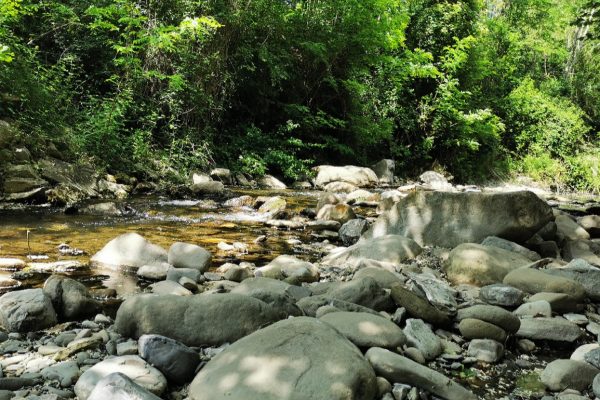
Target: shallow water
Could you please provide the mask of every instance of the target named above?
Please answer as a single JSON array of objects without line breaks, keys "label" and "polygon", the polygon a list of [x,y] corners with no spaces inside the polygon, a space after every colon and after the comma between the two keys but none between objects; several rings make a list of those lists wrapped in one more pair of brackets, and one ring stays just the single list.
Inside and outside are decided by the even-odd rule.
[{"label": "shallow water", "polygon": [[[0,210],[0,257],[14,257],[26,260],[28,256],[42,255],[48,258],[36,261],[43,262],[77,260],[87,265],[90,257],[116,236],[130,232],[137,232],[152,242],[168,249],[171,244],[178,241],[193,243],[204,247],[213,254],[213,267],[229,262],[247,261],[259,265],[266,264],[280,254],[293,254],[306,259],[314,259],[318,256],[302,247],[292,245],[288,241],[292,238],[308,244],[311,240],[310,232],[297,230],[279,230],[267,227],[264,223],[270,217],[249,207],[233,208],[224,207],[221,202],[209,200],[174,200],[155,196],[132,197],[123,203],[133,211],[124,216],[67,215],[60,209],[45,207],[23,207]],[[137,291],[145,284],[134,277],[107,271],[86,268],[71,274],[92,287],[104,287],[116,289],[119,295]],[[315,207],[319,193],[315,191],[303,192],[294,191],[234,190],[229,197],[248,195],[255,197],[281,195],[288,203],[286,211],[296,214],[306,207]],[[239,242],[247,245],[247,251],[241,253],[220,251],[217,247],[219,242]],[[59,253],[58,246],[63,243],[86,252],[81,256],[66,256]],[[36,276],[24,283],[29,286],[36,286],[42,283],[45,276]],[[254,244],[254,239],[265,234],[268,240],[259,244]],[[0,271],[0,275],[11,276],[11,271]]]}]

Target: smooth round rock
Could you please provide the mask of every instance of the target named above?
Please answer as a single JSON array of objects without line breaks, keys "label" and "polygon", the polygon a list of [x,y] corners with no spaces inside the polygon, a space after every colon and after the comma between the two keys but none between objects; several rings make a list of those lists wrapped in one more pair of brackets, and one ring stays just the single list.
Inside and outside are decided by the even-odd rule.
[{"label": "smooth round rock", "polygon": [[488,339],[475,339],[470,342],[467,353],[469,357],[473,357],[478,360],[490,363],[494,363],[499,361],[503,357],[504,353],[504,346],[500,343],[494,340]]},{"label": "smooth round rock", "polygon": [[480,289],[480,298],[487,303],[494,305],[508,307],[516,307],[522,304],[525,296],[525,293],[519,289],[503,284],[494,284],[485,286]]},{"label": "smooth round rock", "polygon": [[592,383],[595,377],[600,371],[592,365],[581,361],[560,359],[550,362],[543,371],[540,378],[543,384],[551,391],[561,391],[565,389],[574,389],[580,391],[587,389]]},{"label": "smooth round rock", "polygon": [[7,293],[0,297],[0,326],[9,332],[23,332],[36,331],[44,329],[57,324],[57,316],[49,297],[45,295],[42,289],[28,289]]},{"label": "smooth round rock", "polygon": [[457,320],[460,321],[467,318],[478,319],[498,326],[509,333],[513,333],[517,332],[520,326],[520,319],[510,312],[500,307],[491,305],[476,305],[471,307],[460,309],[457,314]]},{"label": "smooth round rock", "polygon": [[320,320],[332,326],[352,342],[358,346],[367,348],[372,347],[380,347],[393,349],[401,346],[406,343],[406,338],[402,330],[394,323],[382,317],[372,314],[366,313],[344,312],[332,312],[322,316]]},{"label": "smooth round rock", "polygon": [[459,328],[460,331],[463,336],[468,339],[492,339],[503,344],[507,337],[506,332],[501,328],[491,323],[476,319],[467,318],[460,321]]},{"label": "smooth round rock", "polygon": [[168,380],[178,384],[182,384],[191,381],[195,374],[196,369],[200,362],[199,354],[188,347],[174,340],[158,335],[142,335],[138,342],[140,356],[145,360],[158,369],[166,376]]}]

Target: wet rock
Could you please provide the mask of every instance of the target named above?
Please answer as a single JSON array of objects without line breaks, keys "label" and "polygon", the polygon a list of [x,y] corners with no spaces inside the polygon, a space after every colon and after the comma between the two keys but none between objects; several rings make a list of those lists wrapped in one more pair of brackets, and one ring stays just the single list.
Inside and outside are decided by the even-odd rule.
[{"label": "wet rock", "polygon": [[168,262],[167,252],[159,246],[152,244],[140,235],[136,233],[128,233],[119,236],[108,243],[97,253],[91,257],[90,262],[94,265],[116,269],[138,268],[145,265],[161,265]]},{"label": "wet rock", "polygon": [[363,219],[351,219],[351,220],[343,224],[339,230],[339,236],[345,246],[350,246],[356,243],[360,238],[363,233],[367,230],[369,226],[367,221]]},{"label": "wet rock", "polygon": [[[281,215],[285,210],[287,206],[286,200],[279,196],[275,196],[277,197],[272,197],[264,199],[264,200],[258,209],[258,213],[269,214],[276,217]],[[261,200],[259,198],[257,201]]]},{"label": "wet rock", "polygon": [[504,352],[504,346],[500,343],[496,341],[488,339],[475,339],[470,342],[467,353],[469,357],[473,357],[480,361],[483,361],[489,363],[495,363],[502,359]]},{"label": "wet rock", "polygon": [[167,262],[177,268],[193,268],[205,273],[210,266],[212,259],[212,254],[200,246],[188,243],[176,242],[169,249]]},{"label": "wet rock", "polygon": [[412,240],[402,236],[394,235],[389,235],[367,240],[362,240],[350,247],[333,252],[321,260],[322,264],[329,265],[340,265],[356,266],[365,259],[367,259],[398,264],[406,260],[412,259],[421,253],[422,249]]},{"label": "wet rock", "polygon": [[394,323],[380,316],[368,313],[350,312],[332,312],[321,316],[320,320],[330,325],[356,345],[363,348],[376,347],[380,347],[394,349],[401,346],[406,343],[406,338],[402,330]]},{"label": "wet rock", "polygon": [[522,268],[513,271],[507,274],[504,279],[504,283],[520,289],[528,293],[534,294],[542,292],[564,293],[572,297],[577,301],[583,300],[585,296],[585,290],[582,285],[570,279],[552,275],[542,271],[530,268]]},{"label": "wet rock", "polygon": [[510,312],[500,307],[488,305],[476,305],[459,310],[457,314],[457,320],[460,321],[467,318],[478,319],[498,326],[509,333],[515,333],[519,330],[520,324],[520,319]]},{"label": "wet rock", "polygon": [[100,311],[101,307],[100,303],[93,298],[85,285],[73,279],[62,276],[54,275],[45,281],[43,291],[51,300],[54,309],[60,318],[66,320],[72,320],[94,315]]},{"label": "wet rock", "polygon": [[264,267],[257,268],[254,275],[272,279],[285,280],[291,283],[312,282],[318,281],[320,275],[318,268],[311,263],[301,260],[293,256],[287,255],[280,255]]},{"label": "wet rock", "polygon": [[552,391],[560,391],[566,389],[573,389],[581,391],[587,389],[592,383],[595,377],[600,371],[596,368],[584,362],[572,360],[554,360],[547,365],[541,375],[541,380],[546,387]]},{"label": "wet rock", "polygon": [[378,162],[371,167],[373,171],[379,179],[379,184],[393,184],[394,182],[395,165],[395,161],[390,159],[383,159]]},{"label": "wet rock", "polygon": [[421,319],[408,319],[406,322],[406,326],[403,331],[406,337],[406,340],[408,344],[418,349],[427,360],[434,359],[442,353],[442,347],[440,339],[433,332]]},{"label": "wet rock", "polygon": [[545,340],[558,341],[573,342],[583,335],[583,331],[575,324],[561,318],[526,318],[521,320],[521,326],[515,336],[536,340]]},{"label": "wet rock", "polygon": [[419,364],[407,358],[380,348],[371,348],[365,355],[373,367],[378,376],[382,376],[392,382],[398,383],[402,383],[422,388],[427,388],[428,391],[447,400],[476,400],[477,396],[471,392],[445,376],[433,370]]},{"label": "wet rock", "polygon": [[127,376],[119,372],[115,372],[108,375],[101,379],[95,386],[88,398],[88,400],[104,400],[108,399],[115,400],[160,400],[160,397],[157,396],[136,383]]},{"label": "wet rock", "polygon": [[199,354],[181,343],[163,336],[157,335],[142,335],[139,340],[139,353],[142,358],[158,369],[166,376],[168,380],[178,384],[183,384],[191,381],[200,362]]},{"label": "wet rock", "polygon": [[351,398],[357,400],[373,400],[377,392],[377,386],[375,374],[358,349],[344,337],[328,325],[313,318],[300,317],[282,321],[254,333],[234,343],[207,363],[190,385],[189,395],[192,400],[215,400],[237,398],[248,400],[281,400],[295,398],[308,398],[316,400],[339,400]]},{"label": "wet rock", "polygon": [[159,396],[164,392],[167,386],[167,381],[160,371],[153,367],[138,356],[130,355],[120,357],[108,358],[101,362],[96,364],[84,372],[79,379],[74,387],[75,393],[80,400],[87,400],[99,382],[104,378],[111,374],[120,373],[128,377],[134,382],[152,393]]},{"label": "wet rock", "polygon": [[73,210],[79,214],[85,215],[108,216],[121,216],[124,212],[113,202],[104,202],[100,203],[92,204],[87,205],[75,210]]},{"label": "wet rock", "polygon": [[261,188],[272,189],[277,189],[282,190],[287,189],[287,186],[282,182],[273,176],[269,175],[266,175],[258,179],[258,184]]},{"label": "wet rock", "polygon": [[481,244],[485,246],[491,246],[499,248],[519,254],[527,258],[532,261],[540,260],[540,255],[533,251],[525,247],[513,242],[500,238],[493,236],[491,236],[484,239]]},{"label": "wet rock", "polygon": [[532,263],[529,259],[524,257],[519,254],[495,247],[481,245],[470,243],[466,243],[458,246],[451,251],[444,265],[449,280],[456,284],[465,283],[479,286],[483,286],[501,282],[509,272]]},{"label": "wet rock", "polygon": [[481,288],[480,292],[480,298],[484,301],[490,304],[506,307],[516,307],[522,304],[525,296],[525,293],[519,289],[503,284],[492,284]]},{"label": "wet rock", "polygon": [[424,320],[434,325],[441,326],[449,325],[450,321],[447,314],[444,313],[437,309],[426,300],[413,292],[409,290],[400,284],[395,284],[390,287],[392,299],[399,306],[405,307],[408,313],[414,317],[422,318]]},{"label": "wet rock", "polygon": [[220,194],[224,192],[224,184],[219,181],[211,181],[205,182],[199,182],[192,184],[191,189],[194,194],[199,195],[213,195]]},{"label": "wet rock", "polygon": [[142,295],[133,296],[125,301],[118,310],[115,322],[115,328],[122,336],[137,338],[144,334],[156,334],[168,337],[181,342],[189,346],[218,345],[228,342],[233,342],[264,326],[272,323],[278,320],[278,313],[269,305],[252,297],[236,294],[214,294],[202,295],[192,296],[172,296]]},{"label": "wet rock", "polygon": [[463,336],[468,339],[491,339],[501,343],[506,342],[507,334],[503,329],[491,323],[476,319],[467,318],[460,321],[459,328],[460,331]]},{"label": "wet rock", "polygon": [[565,215],[559,215],[555,217],[555,222],[557,226],[557,233],[563,237],[568,240],[586,240],[590,239],[590,234],[582,227],[569,216]]},{"label": "wet rock", "polygon": [[368,168],[352,166],[337,166],[321,165],[314,168],[317,173],[315,180],[316,186],[322,188],[328,184],[334,182],[341,182],[350,184],[359,187],[375,186],[379,183],[379,179],[373,170]]},{"label": "wet rock", "polygon": [[51,302],[50,298],[45,295],[42,289],[28,289],[7,293],[0,297],[0,326],[9,332],[24,332],[35,331],[47,328],[57,323],[57,316]]},{"label": "wet rock", "polygon": [[460,193],[416,191],[410,194],[399,202],[389,211],[381,215],[365,235],[370,238],[391,234],[403,235],[413,239],[419,244],[453,248],[463,243],[479,243],[488,236],[496,236],[517,242],[525,241],[538,230],[553,218],[551,208],[532,192],[488,193],[466,192]]},{"label": "wet rock", "polygon": [[139,268],[136,273],[139,277],[150,280],[162,280],[166,279],[169,270],[173,268],[169,263],[165,263],[160,265],[146,265]]}]

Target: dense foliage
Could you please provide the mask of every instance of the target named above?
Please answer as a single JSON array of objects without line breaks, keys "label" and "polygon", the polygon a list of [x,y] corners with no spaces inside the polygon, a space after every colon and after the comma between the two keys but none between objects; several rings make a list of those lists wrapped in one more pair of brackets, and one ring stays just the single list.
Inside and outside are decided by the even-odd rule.
[{"label": "dense foliage", "polygon": [[0,119],[13,120],[24,134],[22,140],[38,153],[52,144],[72,157],[88,157],[111,172],[124,172],[147,177],[183,176],[191,170],[219,164],[254,175],[269,172],[294,180],[309,174],[311,166],[320,162],[367,164],[384,157],[396,159],[400,174],[410,175],[425,168],[440,167],[462,180],[508,177],[512,173],[526,173],[536,179],[581,190],[600,190],[599,154],[600,108],[600,2],[594,0],[215,0],[0,0]]}]

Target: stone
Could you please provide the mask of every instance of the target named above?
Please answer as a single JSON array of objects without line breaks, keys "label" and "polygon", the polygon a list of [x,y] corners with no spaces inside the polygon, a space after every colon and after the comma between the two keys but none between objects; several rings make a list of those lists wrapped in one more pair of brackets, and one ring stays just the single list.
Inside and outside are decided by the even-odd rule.
[{"label": "stone", "polygon": [[367,351],[365,356],[373,367],[377,375],[385,378],[391,382],[398,383],[402,383],[422,388],[426,388],[431,393],[447,400],[475,400],[478,398],[475,394],[456,383],[442,374],[435,371],[409,359],[384,349],[378,348],[372,348]]},{"label": "stone", "polygon": [[331,182],[327,184],[323,187],[324,192],[337,193],[350,193],[355,191],[360,188],[356,186],[346,182],[335,181],[337,182]]},{"label": "stone", "polygon": [[491,284],[493,285],[488,285],[481,288],[479,294],[482,300],[489,304],[506,307],[517,307],[522,304],[525,296],[525,293],[519,289],[503,284]]},{"label": "stone", "polygon": [[593,392],[596,396],[596,397],[600,397],[600,374],[597,374],[593,380],[592,384]]},{"label": "stone", "polygon": [[533,193],[527,191],[500,193],[462,192],[458,193],[442,192],[417,191],[400,200],[390,211],[383,213],[365,234],[366,237],[377,237],[392,234],[402,235],[412,239],[422,246],[426,245],[453,248],[463,243],[479,243],[488,236],[496,236],[519,243],[526,240],[553,218],[552,210],[548,204]]},{"label": "stone", "polygon": [[356,243],[360,238],[363,233],[367,230],[369,226],[367,221],[363,219],[352,219],[342,225],[338,232],[340,239],[345,246],[350,246]]},{"label": "stone", "polygon": [[0,258],[0,270],[5,271],[14,271],[22,269],[26,266],[26,264],[23,260],[16,258]]},{"label": "stone", "polygon": [[570,279],[582,285],[588,297],[595,301],[600,301],[600,269],[593,266],[583,259],[573,259],[570,263],[563,267],[559,268],[546,269],[545,272],[552,275],[559,276]]},{"label": "stone", "polygon": [[378,193],[374,193],[363,189],[359,189],[347,194],[345,201],[347,204],[354,205],[374,206],[377,205],[381,198],[381,195]]},{"label": "stone", "polygon": [[254,274],[251,268],[247,266],[235,265],[235,263],[232,267],[227,269],[223,276],[225,280],[236,282],[241,282],[246,279],[250,278],[254,276]]},{"label": "stone", "polygon": [[377,383],[375,373],[356,346],[327,324],[313,318],[299,317],[278,322],[241,339],[225,349],[205,365],[193,381],[189,389],[190,400],[222,400],[226,399],[267,400],[309,399],[316,400],[373,400],[377,392]]},{"label": "stone", "polygon": [[[365,277],[360,279],[356,279],[348,282],[342,282],[336,283],[324,294],[327,298],[334,299],[356,304],[377,311],[392,311],[396,308],[389,294],[371,277]],[[306,299],[301,300],[299,303]]]},{"label": "stone", "polygon": [[273,176],[269,175],[264,175],[264,176],[258,179],[258,185],[263,188],[269,189],[273,189],[282,190],[287,189],[287,186],[282,182]]},{"label": "stone", "polygon": [[573,342],[583,335],[583,331],[575,324],[561,318],[526,318],[521,320],[521,325],[516,335],[518,337],[536,340],[545,340],[558,341]]},{"label": "stone", "polygon": [[552,275],[542,271],[530,268],[522,268],[513,271],[507,274],[504,279],[504,283],[522,290],[528,293],[533,294],[544,292],[562,293],[567,294],[572,297],[577,301],[582,301],[585,297],[585,290],[583,286],[573,280],[566,278]]},{"label": "stone", "polygon": [[521,305],[513,312],[515,316],[522,317],[548,317],[548,318],[552,316],[552,308],[549,302],[544,300],[540,300],[538,301],[528,302]]},{"label": "stone", "polygon": [[173,268],[170,264],[166,263],[160,265],[145,265],[139,268],[136,273],[140,277],[149,280],[162,280],[166,279],[169,270]]},{"label": "stone", "polygon": [[331,220],[339,222],[340,224],[344,224],[351,220],[355,219],[356,215],[353,210],[352,207],[346,204],[327,204],[318,210],[317,215],[317,219],[324,220]]},{"label": "stone", "polygon": [[64,361],[45,368],[40,372],[45,380],[54,380],[59,382],[61,387],[66,388],[70,387],[75,384],[80,374],[80,370],[77,362],[73,361]]},{"label": "stone", "polygon": [[[583,356],[583,360],[581,361],[584,361],[593,366],[597,368],[600,368],[600,348],[598,348],[598,344],[593,344],[589,346],[595,345],[595,348],[590,348],[588,352],[586,352]],[[571,359],[575,359],[572,356]]]},{"label": "stone", "polygon": [[379,347],[394,349],[401,346],[406,343],[406,338],[402,330],[397,325],[383,317],[368,313],[352,312],[331,312],[320,317],[320,320],[330,325],[360,348]]},{"label": "stone", "polygon": [[408,271],[403,272],[409,277],[411,285],[416,287],[417,291],[424,293],[428,301],[435,307],[448,315],[455,314],[458,305],[456,299],[458,292],[453,288],[444,280],[438,278],[436,274],[431,271],[418,274]]},{"label": "stone", "polygon": [[459,245],[450,252],[446,261],[443,266],[449,280],[456,284],[471,284],[479,286],[483,286],[497,283],[501,283],[507,274],[514,270],[530,264],[530,260],[517,253],[512,252],[492,246],[487,246],[471,243],[467,243]]},{"label": "stone", "polygon": [[562,251],[563,259],[567,261],[571,261],[575,259],[582,259],[595,266],[600,266],[600,244],[589,240],[576,240],[574,241],[568,241],[562,245]]},{"label": "stone", "polygon": [[126,233],[112,240],[104,246],[101,250],[91,257],[90,262],[94,265],[118,270],[121,269],[136,269],[145,265],[162,265],[168,261],[167,252],[161,247],[151,243],[137,233]]},{"label": "stone", "polygon": [[403,283],[400,275],[381,268],[375,267],[366,267],[360,269],[354,274],[353,279],[357,280],[362,278],[369,277],[375,280],[379,286],[386,289],[390,289],[394,285]]},{"label": "stone", "polygon": [[449,325],[450,321],[448,315],[439,310],[432,305],[427,300],[411,291],[401,284],[393,284],[390,288],[390,293],[396,305],[406,308],[407,312],[413,317],[420,318],[434,325],[443,326]]},{"label": "stone", "polygon": [[195,282],[199,282],[203,279],[201,271],[195,268],[170,268],[167,273],[166,279],[174,282],[178,282],[183,277],[190,279]]},{"label": "stone", "polygon": [[199,195],[213,195],[220,194],[224,192],[224,186],[223,182],[210,180],[206,182],[198,182],[191,185],[191,189],[194,194]]},{"label": "stone", "polygon": [[373,171],[379,179],[379,184],[385,184],[389,185],[394,183],[395,161],[390,159],[383,159],[378,162],[371,167]]},{"label": "stone", "polygon": [[517,344],[520,350],[524,352],[529,353],[533,352],[536,348],[536,346],[534,342],[528,339],[521,339],[517,341]]},{"label": "stone", "polygon": [[190,290],[186,288],[177,282],[169,280],[165,280],[154,283],[148,286],[152,293],[159,295],[168,295],[185,296],[189,296],[193,294]]},{"label": "stone", "polygon": [[126,337],[138,338],[144,334],[156,334],[168,337],[181,342],[189,346],[220,345],[227,342],[231,343],[279,319],[279,314],[268,304],[252,297],[238,294],[210,294],[190,296],[154,295],[138,295],[128,298],[118,309],[115,322],[115,328],[117,332]]},{"label": "stone", "polygon": [[176,242],[169,248],[168,257],[168,263],[172,265],[176,268],[191,268],[196,269],[203,273],[207,271],[211,264],[212,258],[212,254],[203,248],[203,247],[188,243]]},{"label": "stone", "polygon": [[596,368],[582,361],[568,360],[559,359],[549,363],[541,374],[541,381],[550,391],[561,391],[565,389],[574,389],[580,391],[587,389],[592,383],[595,377],[600,371]]},{"label": "stone", "polygon": [[257,268],[255,272],[255,276],[288,281],[292,283],[313,282],[318,281],[320,276],[318,268],[311,263],[299,259],[294,256],[288,255],[280,255],[264,267]]},{"label": "stone", "polygon": [[420,175],[419,180],[428,187],[434,190],[450,190],[452,187],[447,178],[443,175],[437,172],[433,171],[426,171]]},{"label": "stone", "polygon": [[42,330],[57,324],[57,316],[49,297],[45,295],[42,289],[27,289],[23,290],[10,292],[0,296],[0,327],[9,332],[25,332]]},{"label": "stone", "polygon": [[582,227],[569,216],[567,215],[559,215],[555,217],[555,222],[557,226],[557,233],[563,237],[567,240],[586,240],[590,239],[590,234]]},{"label": "stone", "polygon": [[590,235],[590,236],[595,238],[600,237],[600,215],[587,215],[578,219],[578,224],[586,230]]},{"label": "stone", "polygon": [[515,333],[519,330],[520,324],[519,318],[501,307],[489,305],[475,305],[467,308],[460,309],[457,314],[457,320],[460,321],[467,318],[478,319],[498,326],[508,333]]},{"label": "stone", "polygon": [[507,334],[503,329],[491,323],[476,319],[467,318],[460,321],[459,326],[459,330],[464,337],[468,339],[491,339],[501,343],[506,342]]},{"label": "stone", "polygon": [[232,177],[231,172],[229,169],[223,168],[215,168],[210,171],[210,177],[215,180],[223,182],[223,183],[228,185],[232,183]]},{"label": "stone", "polygon": [[525,247],[513,242],[497,237],[493,236],[489,236],[480,243],[485,246],[489,246],[496,247],[519,254],[527,258],[532,261],[537,261],[541,259],[539,254]]},{"label": "stone", "polygon": [[570,359],[580,361],[585,361],[591,364],[597,368],[600,363],[600,352],[596,351],[595,354],[589,356],[589,361],[585,359],[588,353],[593,352],[591,351],[600,349],[600,344],[596,343],[592,343],[586,344],[580,346],[571,354]]},{"label": "stone", "polygon": [[281,215],[285,210],[287,206],[287,203],[285,199],[279,196],[272,197],[266,198],[264,202],[258,208],[258,212],[264,214],[269,214],[275,217]]},{"label": "stone", "polygon": [[476,358],[477,360],[489,363],[495,363],[501,360],[504,354],[504,346],[500,343],[494,340],[486,339],[475,339],[470,342],[467,352],[468,356]]},{"label": "stone", "polygon": [[92,391],[89,395],[88,400],[105,400],[109,399],[114,400],[160,400],[160,397],[157,396],[136,383],[127,376],[119,372],[115,372],[105,376],[97,383]]},{"label": "stone", "polygon": [[364,167],[350,166],[337,166],[321,165],[313,168],[317,173],[315,180],[316,187],[323,188],[328,184],[334,182],[342,182],[353,185],[357,187],[364,187],[375,186],[379,183],[379,179],[373,170]]},{"label": "stone", "polygon": [[81,375],[74,388],[75,393],[80,400],[87,400],[99,382],[104,378],[113,373],[120,373],[128,377],[134,382],[159,397],[165,390],[167,386],[167,381],[160,371],[153,367],[137,355],[128,355],[112,358],[108,358],[96,364],[87,370]]},{"label": "stone", "polygon": [[552,311],[559,313],[565,313],[574,312],[580,310],[583,305],[579,305],[575,298],[569,295],[564,293],[559,293],[541,292],[533,295],[528,298],[526,302],[531,302],[544,301],[549,303],[551,307]]},{"label": "stone", "polygon": [[72,320],[94,315],[101,310],[101,304],[91,296],[86,286],[76,280],[62,276],[54,275],[45,280],[43,291],[51,300],[54,308],[60,318],[64,320]]},{"label": "stone", "polygon": [[404,349],[404,356],[405,356],[418,363],[422,365],[426,364],[427,360],[423,354],[420,350],[414,347],[409,347]]},{"label": "stone", "polygon": [[422,319],[408,319],[406,322],[406,326],[403,331],[406,337],[406,340],[408,344],[418,349],[422,353],[426,360],[431,360],[442,354],[442,347],[440,339],[435,334],[425,323]]},{"label": "stone", "polygon": [[152,335],[142,335],[139,339],[139,353],[142,358],[158,369],[165,375],[168,380],[180,385],[191,381],[195,375],[196,369],[200,363],[199,354],[183,344],[163,336],[150,334]]},{"label": "stone", "polygon": [[321,263],[327,265],[346,266],[356,266],[365,259],[369,259],[388,263],[399,264],[407,260],[412,259],[419,255],[422,251],[421,247],[412,240],[402,236],[394,235],[389,235],[367,240],[362,240],[354,245],[339,251],[332,252],[322,259]]},{"label": "stone", "polygon": [[128,340],[123,342],[117,343],[116,350],[117,350],[117,354],[118,356],[129,355],[137,355],[138,353],[138,345],[137,341],[132,340]]}]

